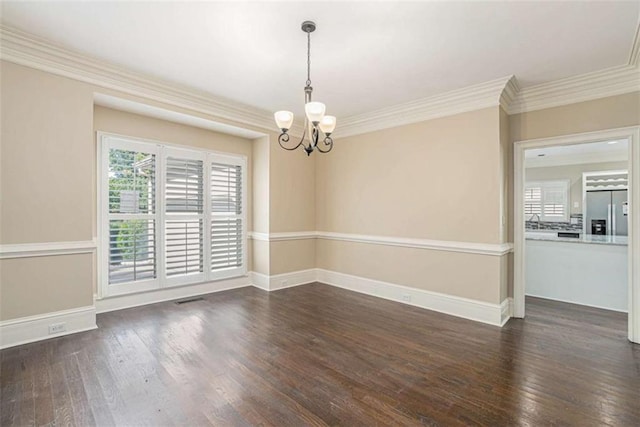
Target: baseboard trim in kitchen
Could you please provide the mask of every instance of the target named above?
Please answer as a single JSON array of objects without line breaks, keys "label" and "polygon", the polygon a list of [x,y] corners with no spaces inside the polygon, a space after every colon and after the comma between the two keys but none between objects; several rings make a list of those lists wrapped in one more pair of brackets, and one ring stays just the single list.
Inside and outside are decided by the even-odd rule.
[{"label": "baseboard trim in kitchen", "polygon": [[534,295],[535,294],[526,293],[525,296],[543,299],[551,301],[555,301],[565,303],[582,306],[605,310],[617,312],[622,313],[628,313],[628,310],[623,310],[607,307],[600,306],[591,304],[587,304],[568,300],[555,298],[551,298],[546,296]]}]

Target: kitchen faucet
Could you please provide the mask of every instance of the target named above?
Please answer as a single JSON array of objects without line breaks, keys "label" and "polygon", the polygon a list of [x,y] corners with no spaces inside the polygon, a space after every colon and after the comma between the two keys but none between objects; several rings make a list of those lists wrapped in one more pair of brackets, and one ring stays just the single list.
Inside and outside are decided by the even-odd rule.
[{"label": "kitchen faucet", "polygon": [[539,229],[540,223],[540,215],[536,213],[531,216],[529,220],[531,222],[533,222],[533,218],[536,217],[537,217],[536,225],[536,229],[540,230]]}]

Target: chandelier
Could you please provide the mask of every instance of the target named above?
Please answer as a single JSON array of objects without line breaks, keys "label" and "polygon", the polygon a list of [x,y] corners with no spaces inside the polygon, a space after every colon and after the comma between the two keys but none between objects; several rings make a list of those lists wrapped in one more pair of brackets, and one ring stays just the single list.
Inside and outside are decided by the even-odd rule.
[{"label": "chandelier", "polygon": [[[292,125],[295,117],[291,111],[279,111],[274,114],[275,121],[278,127],[282,132],[277,139],[282,148],[292,151],[302,146],[308,156],[316,149],[322,153],[328,153],[333,147],[333,142],[331,135],[336,125],[336,118],[333,116],[325,115],[325,104],[312,101],[312,90],[310,76],[310,35],[316,28],[316,24],[311,21],[304,21],[301,26],[302,31],[307,34],[307,76],[306,85],[304,89],[305,95],[305,118],[304,131],[302,137],[297,145],[293,146],[286,146],[290,139],[288,132]],[[321,131],[324,137],[319,145]]]}]

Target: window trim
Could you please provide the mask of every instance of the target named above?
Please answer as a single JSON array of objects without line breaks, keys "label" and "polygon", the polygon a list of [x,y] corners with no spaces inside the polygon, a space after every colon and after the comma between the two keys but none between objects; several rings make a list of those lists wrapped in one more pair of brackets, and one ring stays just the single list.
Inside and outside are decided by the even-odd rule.
[{"label": "window trim", "polygon": [[[541,187],[541,212],[539,218],[540,222],[570,222],[571,198],[571,181],[568,179],[552,179],[550,180],[538,180],[525,182],[523,194],[523,199],[528,188],[535,187]],[[564,187],[565,199],[565,210],[562,218],[554,217],[547,217],[544,212],[545,200],[545,190],[550,187],[557,187],[561,185]],[[532,216],[525,214],[525,221],[531,221]],[[526,210],[523,204],[523,212]]]},{"label": "window trim", "polygon": [[[97,195],[96,199],[97,219],[97,266],[97,286],[98,298],[105,298],[182,286],[194,285],[248,275],[248,249],[247,202],[248,198],[247,177],[247,155],[216,151],[101,131],[96,131],[97,147]],[[156,234],[155,238],[158,245],[156,259],[157,278],[153,279],[110,285],[108,264],[109,250],[109,223],[108,200],[108,188],[109,148],[134,149],[156,155],[156,204],[154,213]],[[203,160],[204,164],[203,182],[204,202],[208,209],[203,209],[203,240],[204,272],[198,275],[170,278],[166,277],[164,248],[165,244],[165,174],[167,153],[176,153]],[[242,266],[212,273],[210,259],[210,233],[211,216],[210,207],[210,166],[212,161],[241,166],[242,212],[240,216],[242,223]]]}]

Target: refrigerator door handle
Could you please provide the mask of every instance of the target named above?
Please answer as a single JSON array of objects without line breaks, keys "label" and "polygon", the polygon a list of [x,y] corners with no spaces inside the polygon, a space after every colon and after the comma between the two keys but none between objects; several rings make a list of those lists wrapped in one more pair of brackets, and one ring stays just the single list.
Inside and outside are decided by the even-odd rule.
[{"label": "refrigerator door handle", "polygon": [[611,235],[612,211],[612,205],[610,204],[608,204],[607,211],[607,218],[606,233],[607,235]]},{"label": "refrigerator door handle", "polygon": [[611,235],[616,235],[616,205],[614,204],[612,204],[612,210],[611,208],[612,215],[611,213],[612,219],[612,231]]}]

